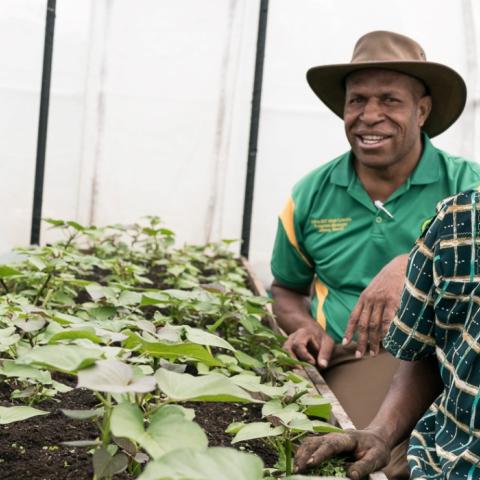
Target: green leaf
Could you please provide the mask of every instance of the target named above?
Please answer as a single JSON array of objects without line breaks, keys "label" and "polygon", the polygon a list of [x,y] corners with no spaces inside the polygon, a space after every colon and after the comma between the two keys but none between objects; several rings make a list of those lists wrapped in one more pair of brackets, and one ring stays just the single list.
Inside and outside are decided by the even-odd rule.
[{"label": "green leaf", "polygon": [[183,358],[190,360],[198,361],[210,366],[221,366],[222,364],[212,356],[207,349],[200,345],[189,343],[173,344],[157,342],[149,342],[138,335],[132,332],[124,343],[124,347],[130,349],[138,347],[140,352],[145,353],[154,357],[167,358],[165,359],[174,360],[179,358]]},{"label": "green leaf", "polygon": [[190,342],[207,346],[218,347],[232,351],[236,350],[228,342],[218,336],[200,329],[187,326],[182,326],[185,333],[186,337]]},{"label": "green leaf", "polygon": [[75,302],[73,298],[69,295],[66,293],[62,291],[57,291],[53,296],[52,298],[54,301],[66,306],[75,306]]},{"label": "green leaf", "polygon": [[30,379],[35,380],[42,384],[51,384],[52,380],[50,372],[38,369],[32,366],[28,365],[23,365],[16,362],[12,360],[4,360],[0,368],[0,373],[8,377],[15,377],[21,380],[26,379]]},{"label": "green leaf", "polygon": [[131,366],[113,359],[97,361],[95,365],[89,368],[81,370],[78,374],[78,382],[77,387],[81,387],[100,392],[121,393],[133,392],[138,393],[144,393],[152,391],[156,388],[156,382],[154,376],[142,376],[138,378],[134,378],[134,371]]},{"label": "green leaf", "polygon": [[44,411],[30,407],[26,406],[22,406],[6,407],[0,406],[0,424],[7,424],[19,421],[25,420],[32,417],[49,414],[49,412]]},{"label": "green leaf", "polygon": [[120,473],[126,469],[128,465],[128,457],[122,453],[112,456],[106,448],[102,447],[95,451],[93,458],[93,463],[95,478],[99,480],[109,478],[116,474]]},{"label": "green leaf", "polygon": [[85,229],[85,227],[74,221],[67,221],[66,224],[71,227],[78,231],[84,231]]},{"label": "green leaf", "polygon": [[89,310],[90,315],[97,320],[102,321],[108,320],[112,317],[117,313],[117,309],[112,306],[106,305],[104,306],[96,307]]},{"label": "green leaf", "polygon": [[183,273],[186,269],[186,266],[180,265],[175,265],[167,269],[168,273],[176,277],[177,277]]},{"label": "green leaf", "polygon": [[319,433],[337,432],[341,432],[343,430],[340,428],[332,425],[326,422],[315,420],[313,422],[312,420],[313,427],[313,431]]},{"label": "green leaf", "polygon": [[102,338],[98,337],[95,332],[95,329],[91,327],[85,327],[81,328],[73,329],[63,331],[53,335],[49,340],[48,344],[54,344],[62,340],[66,340],[87,339],[94,343],[98,344],[102,343]]},{"label": "green leaf", "polygon": [[0,278],[5,278],[23,274],[20,271],[7,265],[0,265]]},{"label": "green leaf", "polygon": [[32,256],[28,257],[28,262],[37,269],[37,270],[42,271],[46,268],[46,264],[39,258],[35,256]]},{"label": "green leaf", "polygon": [[175,344],[182,343],[182,328],[173,326],[168,324],[158,329],[156,333],[156,337],[163,341],[167,342],[171,344]]},{"label": "green leaf", "polygon": [[238,433],[246,424],[245,422],[232,422],[227,428],[225,431],[225,433],[234,434]]},{"label": "green leaf", "polygon": [[43,221],[53,226],[58,227],[62,227],[66,226],[66,224],[64,220],[55,219],[49,218],[44,218]]},{"label": "green leaf", "polygon": [[105,287],[100,285],[95,284],[91,284],[87,286],[86,285],[85,289],[92,299],[92,300],[97,301],[104,298],[110,299],[115,297],[115,293],[113,289],[109,287]]},{"label": "green leaf", "polygon": [[319,396],[308,396],[304,395],[299,399],[298,403],[302,405],[306,406],[304,412],[307,416],[312,417],[317,417],[327,419],[331,416],[331,405],[329,401]]},{"label": "green leaf", "polygon": [[15,327],[9,326],[11,327],[8,327],[0,329],[0,338],[7,338],[15,334]]},{"label": "green leaf", "polygon": [[[314,426],[314,422],[308,419],[308,417],[304,416],[306,418],[295,418],[289,421],[288,424],[288,428],[293,431],[296,432],[309,432],[313,433],[315,431]],[[302,415],[303,417],[303,414],[299,414]]]},{"label": "green leaf", "polygon": [[73,419],[80,420],[86,420],[88,419],[102,417],[104,413],[104,408],[98,408],[91,410],[79,410],[61,409],[62,413],[66,416]]},{"label": "green leaf", "polygon": [[140,304],[143,295],[137,292],[130,291],[124,290],[120,295],[118,301],[118,305],[125,306],[136,305]]},{"label": "green leaf", "polygon": [[162,407],[150,418],[150,424],[145,431],[144,426],[144,419],[139,406],[125,402],[114,407],[111,418],[111,432],[117,437],[124,437],[137,443],[143,448],[155,459],[173,450],[187,448],[194,450],[205,450],[208,445],[208,439],[199,425],[186,418],[183,411],[172,406]]},{"label": "green leaf", "polygon": [[52,387],[56,390],[61,393],[65,393],[69,392],[73,390],[74,389],[64,384],[54,380],[52,382]]},{"label": "green leaf", "polygon": [[262,368],[263,364],[258,360],[243,352],[239,351],[235,351],[235,355],[237,359],[243,367],[254,369]]},{"label": "green leaf", "polygon": [[242,441],[244,441],[261,438],[277,436],[281,435],[286,429],[282,426],[273,427],[269,422],[252,422],[254,423],[245,424],[236,434],[232,441],[232,445]]},{"label": "green leaf", "polygon": [[281,420],[282,423],[289,426],[291,422],[296,421],[303,421],[309,419],[303,413],[299,412],[299,406],[293,403],[284,407],[279,399],[271,400],[264,405],[262,409],[262,415],[265,417],[269,416],[273,416]]},{"label": "green leaf", "polygon": [[137,480],[261,480],[263,476],[263,464],[260,458],[256,455],[240,452],[230,448],[222,448],[218,447],[208,449],[202,452],[187,449],[170,452],[159,460],[150,462]]},{"label": "green leaf", "polygon": [[148,305],[152,305],[168,303],[170,301],[170,297],[164,293],[160,292],[161,291],[158,291],[154,292],[147,292],[143,293],[141,300],[141,305],[143,306]]},{"label": "green leaf", "polygon": [[102,357],[102,350],[75,345],[68,345],[56,344],[36,347],[18,359],[18,363],[29,364],[33,364],[43,366],[53,370],[57,370],[66,373],[74,373],[93,364],[97,360]]},{"label": "green leaf", "polygon": [[76,316],[63,313],[57,311],[53,311],[51,315],[53,320],[61,325],[80,324],[82,324],[86,322],[82,319]]},{"label": "green leaf", "polygon": [[278,397],[284,395],[287,390],[287,386],[274,386],[260,383],[261,379],[260,377],[253,375],[240,374],[235,376],[231,377],[232,382],[250,392],[255,392],[262,393],[270,397]]},{"label": "green leaf", "polygon": [[39,317],[34,317],[26,319],[21,319],[15,322],[16,326],[25,332],[32,332],[37,331],[41,329],[45,326],[46,322],[43,318]]},{"label": "green leaf", "polygon": [[247,392],[236,385],[227,377],[217,373],[212,373],[199,377],[195,377],[185,373],[181,374],[161,368],[156,372],[155,377],[160,388],[168,398],[177,401],[206,401],[237,402],[242,403],[259,402],[252,398]]},{"label": "green leaf", "polygon": [[16,334],[14,334],[10,336],[4,336],[0,335],[0,351],[5,351],[9,349],[9,347],[18,343],[20,339],[20,335]]},{"label": "green leaf", "polygon": [[186,301],[197,300],[198,296],[197,292],[181,290],[177,289],[166,289],[168,290],[163,290],[162,292],[167,295],[172,299],[173,299],[185,302]]}]

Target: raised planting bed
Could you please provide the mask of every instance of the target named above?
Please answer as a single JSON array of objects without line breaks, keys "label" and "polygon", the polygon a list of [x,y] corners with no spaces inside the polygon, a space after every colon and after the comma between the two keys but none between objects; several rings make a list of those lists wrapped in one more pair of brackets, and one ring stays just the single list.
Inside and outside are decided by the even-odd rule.
[{"label": "raised planting bed", "polygon": [[[330,402],[320,396],[310,380],[291,369],[297,365],[281,348],[284,338],[264,324],[273,322],[267,297],[255,295],[247,286],[255,286],[245,267],[228,250],[229,242],[174,248],[174,234],[160,225],[158,218],[150,217],[146,223],[126,226],[85,227],[76,223],[49,219],[50,226],[62,232],[64,239],[51,245],[21,249],[13,262],[0,264],[0,376],[0,467],[3,479],[82,479],[198,480],[256,480],[289,476],[292,470],[292,454],[296,444],[308,433],[334,431],[337,427],[326,421],[331,415]],[[335,464],[327,464],[323,473],[339,471]]]}]

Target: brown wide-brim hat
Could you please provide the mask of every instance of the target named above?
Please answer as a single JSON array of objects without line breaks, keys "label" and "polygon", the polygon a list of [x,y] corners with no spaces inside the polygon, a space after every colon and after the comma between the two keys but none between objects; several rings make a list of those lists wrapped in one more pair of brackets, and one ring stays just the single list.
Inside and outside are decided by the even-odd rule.
[{"label": "brown wide-brim hat", "polygon": [[345,98],[345,80],[348,75],[359,70],[374,68],[391,70],[414,77],[423,82],[432,98],[432,110],[423,127],[424,131],[431,137],[438,135],[450,127],[457,119],[463,111],[466,101],[466,86],[464,81],[458,73],[449,67],[441,64],[427,61],[424,51],[418,43],[407,37],[396,33],[385,31],[375,31],[366,34],[359,39],[355,46],[351,62],[346,64],[339,64],[319,66],[309,69],[307,73],[307,80],[310,86],[316,94],[336,115],[343,118]]}]

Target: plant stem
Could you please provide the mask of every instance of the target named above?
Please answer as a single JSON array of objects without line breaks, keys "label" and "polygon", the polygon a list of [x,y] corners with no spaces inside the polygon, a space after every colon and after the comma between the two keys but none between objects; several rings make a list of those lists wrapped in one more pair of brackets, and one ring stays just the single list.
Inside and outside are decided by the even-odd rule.
[{"label": "plant stem", "polygon": [[50,281],[52,276],[52,272],[50,272],[47,276],[46,280],[45,281],[42,285],[35,297],[33,304],[37,306],[38,304],[38,302],[43,292],[47,286]]},{"label": "plant stem", "polygon": [[42,303],[42,307],[46,307],[51,297],[54,292],[54,290],[53,289],[49,289]]},{"label": "plant stem", "polygon": [[290,438],[286,438],[285,441],[284,448],[285,446],[286,469],[286,475],[291,475],[292,473],[292,444]]},{"label": "plant stem", "polygon": [[78,233],[76,231],[72,236],[71,234],[68,240],[65,245],[64,250],[66,251],[70,245],[76,237]]},{"label": "plant stem", "polygon": [[104,407],[104,412],[102,424],[101,429],[101,436],[102,446],[106,449],[110,442],[110,419],[112,412],[111,394],[107,392],[106,398],[98,392],[95,392],[96,397],[101,401]]},{"label": "plant stem", "polygon": [[292,398],[290,402],[288,403],[294,403],[301,397],[307,393],[308,393],[308,390],[306,389],[299,392],[294,396]]},{"label": "plant stem", "polygon": [[2,279],[0,279],[0,283],[4,289],[6,294],[10,293],[9,292],[9,290],[4,280]]}]

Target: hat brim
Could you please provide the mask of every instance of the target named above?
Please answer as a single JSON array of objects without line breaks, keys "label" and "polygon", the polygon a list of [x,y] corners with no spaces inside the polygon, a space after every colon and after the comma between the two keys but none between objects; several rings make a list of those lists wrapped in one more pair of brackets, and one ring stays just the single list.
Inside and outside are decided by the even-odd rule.
[{"label": "hat brim", "polygon": [[314,67],[307,71],[307,80],[314,93],[337,115],[343,119],[345,96],[345,90],[344,85],[346,77],[353,72],[369,68],[387,69],[412,76],[420,80],[428,87],[432,100],[432,110],[422,129],[431,137],[438,135],[448,129],[457,119],[465,107],[467,92],[465,83],[460,75],[452,69],[444,65],[432,62],[426,62],[396,61],[397,62],[376,62],[339,64]]}]

